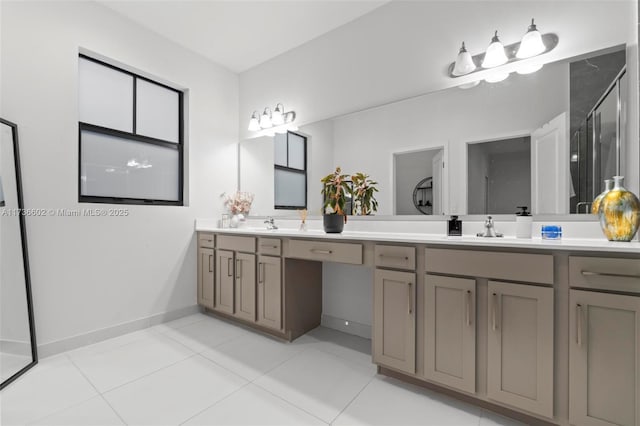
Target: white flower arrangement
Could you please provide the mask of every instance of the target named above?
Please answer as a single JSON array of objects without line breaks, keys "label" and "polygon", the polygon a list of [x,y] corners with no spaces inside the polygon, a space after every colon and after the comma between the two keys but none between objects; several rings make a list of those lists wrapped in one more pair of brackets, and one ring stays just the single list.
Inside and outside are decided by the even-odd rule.
[{"label": "white flower arrangement", "polygon": [[249,213],[254,197],[254,193],[240,191],[236,191],[233,195],[223,194],[224,204],[227,209],[228,209],[232,215],[241,214],[247,215]]}]

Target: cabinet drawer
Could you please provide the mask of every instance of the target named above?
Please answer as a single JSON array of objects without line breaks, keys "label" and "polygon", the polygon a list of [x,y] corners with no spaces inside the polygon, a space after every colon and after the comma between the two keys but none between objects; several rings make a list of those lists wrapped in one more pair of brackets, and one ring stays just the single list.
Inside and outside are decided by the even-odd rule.
[{"label": "cabinet drawer", "polygon": [[279,256],[281,255],[281,239],[265,238],[258,238],[258,253]]},{"label": "cabinet drawer", "polygon": [[374,249],[375,261],[375,265],[378,267],[383,267],[400,269],[415,270],[415,247],[392,246],[386,245],[380,245],[376,244]]},{"label": "cabinet drawer", "polygon": [[208,248],[214,248],[214,234],[210,233],[205,233],[199,232],[198,235],[198,245],[199,247]]},{"label": "cabinet drawer", "polygon": [[478,277],[540,283],[553,284],[553,256],[549,254],[533,254],[446,249],[426,248],[425,252],[426,272],[431,272],[464,276]]},{"label": "cabinet drawer", "polygon": [[289,257],[322,261],[328,261],[361,265],[363,263],[362,248],[361,244],[342,243],[300,240],[289,240]]},{"label": "cabinet drawer", "polygon": [[640,259],[606,258],[569,256],[569,274],[570,286],[588,288],[617,291],[631,292],[640,294]]},{"label": "cabinet drawer", "polygon": [[255,253],[256,245],[256,239],[253,237],[247,237],[224,235],[217,235],[217,248],[222,249],[238,251],[245,252]]}]

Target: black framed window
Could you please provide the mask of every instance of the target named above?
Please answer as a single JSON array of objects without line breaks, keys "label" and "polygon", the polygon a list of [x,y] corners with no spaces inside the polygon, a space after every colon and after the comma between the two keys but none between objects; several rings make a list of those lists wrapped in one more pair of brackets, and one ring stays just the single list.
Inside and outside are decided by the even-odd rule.
[{"label": "black framed window", "polygon": [[283,134],[275,134],[274,140],[274,209],[302,209],[307,208],[307,137],[290,131]]},{"label": "black framed window", "polygon": [[158,82],[85,55],[80,54],[78,80],[79,124],[79,171],[78,192],[79,202],[135,204],[183,205],[183,171],[184,123],[183,92]]}]

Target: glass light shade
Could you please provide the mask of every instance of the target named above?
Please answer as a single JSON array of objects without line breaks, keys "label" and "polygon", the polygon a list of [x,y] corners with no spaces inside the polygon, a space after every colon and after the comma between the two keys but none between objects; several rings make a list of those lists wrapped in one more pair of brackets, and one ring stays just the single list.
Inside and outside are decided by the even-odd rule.
[{"label": "glass light shade", "polygon": [[491,68],[505,64],[508,61],[503,44],[500,42],[496,31],[494,36],[491,41],[491,42],[486,51],[484,59],[482,63],[482,68]]},{"label": "glass light shade", "polygon": [[271,112],[269,108],[265,108],[260,120],[260,127],[264,129],[271,127],[272,127]]},{"label": "glass light shade", "polygon": [[249,131],[257,131],[261,129],[260,125],[257,111],[254,111],[250,120],[248,128]]},{"label": "glass light shade", "polygon": [[485,78],[485,80],[489,83],[495,83],[500,82],[508,78],[509,74],[508,72],[497,72],[492,74]]},{"label": "glass light shade", "polygon": [[530,64],[528,65],[520,66],[516,71],[517,73],[522,75],[529,74],[539,71],[543,66],[543,64]]},{"label": "glass light shade", "polygon": [[529,58],[541,54],[547,49],[542,40],[542,35],[537,29],[532,18],[532,22],[528,29],[528,31],[523,37],[521,41],[520,46],[516,54],[516,58],[522,59]]},{"label": "glass light shade", "polygon": [[284,114],[284,109],[283,105],[281,103],[277,104],[275,109],[272,114],[271,119],[273,125],[276,126],[282,125],[284,123],[284,119],[283,112]]},{"label": "glass light shade", "polygon": [[469,73],[475,70],[476,66],[470,53],[466,50],[464,42],[463,42],[458,55],[456,59],[454,68],[452,72],[453,76],[461,76]]}]

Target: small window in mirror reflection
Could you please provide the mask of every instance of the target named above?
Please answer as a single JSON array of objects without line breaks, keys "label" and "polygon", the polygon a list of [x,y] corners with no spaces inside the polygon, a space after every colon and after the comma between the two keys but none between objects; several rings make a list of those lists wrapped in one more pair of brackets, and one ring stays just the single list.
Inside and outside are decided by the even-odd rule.
[{"label": "small window in mirror reflection", "polygon": [[307,138],[299,134],[292,132],[288,132],[283,134],[276,134],[274,138],[274,189],[275,209],[303,209],[307,208]]}]

